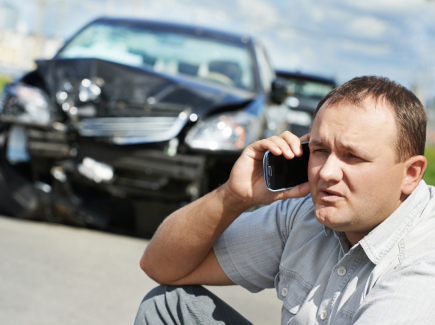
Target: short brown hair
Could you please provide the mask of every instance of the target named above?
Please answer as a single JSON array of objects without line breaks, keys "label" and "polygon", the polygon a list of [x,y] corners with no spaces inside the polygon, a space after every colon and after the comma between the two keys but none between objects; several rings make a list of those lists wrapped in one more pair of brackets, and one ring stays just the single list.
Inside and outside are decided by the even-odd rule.
[{"label": "short brown hair", "polygon": [[328,101],[327,106],[342,102],[349,103],[360,107],[365,99],[371,97],[377,101],[382,98],[392,109],[395,114],[396,122],[398,133],[395,140],[395,144],[397,155],[396,162],[402,162],[411,157],[417,155],[424,155],[426,136],[427,117],[423,106],[417,97],[410,91],[404,87],[384,77],[372,76],[364,76],[354,78],[334,89],[319,102],[313,116],[315,116],[323,104]]}]

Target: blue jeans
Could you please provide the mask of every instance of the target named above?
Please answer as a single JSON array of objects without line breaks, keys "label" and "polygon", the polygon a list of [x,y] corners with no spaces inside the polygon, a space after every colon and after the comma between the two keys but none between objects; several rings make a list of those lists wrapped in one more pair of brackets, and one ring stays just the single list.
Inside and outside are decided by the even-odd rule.
[{"label": "blue jeans", "polygon": [[148,293],[143,300],[139,308],[134,325],[159,325],[163,324],[192,325],[226,325],[230,324],[239,325],[252,324],[226,303],[202,286],[169,286],[163,285],[155,288]]}]

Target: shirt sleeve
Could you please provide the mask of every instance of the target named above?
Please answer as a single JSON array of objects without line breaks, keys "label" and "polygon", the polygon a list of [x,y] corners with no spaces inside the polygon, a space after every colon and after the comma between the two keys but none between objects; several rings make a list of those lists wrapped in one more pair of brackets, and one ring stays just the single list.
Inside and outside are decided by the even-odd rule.
[{"label": "shirt sleeve", "polygon": [[231,224],[214,245],[214,251],[219,262],[224,271],[231,280],[252,292],[258,292],[265,288],[273,288],[275,276],[279,273],[279,266],[284,246],[290,234],[293,224],[299,215],[311,209],[312,204],[311,195],[304,198],[279,201],[249,213],[245,213],[240,216]]},{"label": "shirt sleeve", "polygon": [[433,324],[435,317],[435,310],[433,306],[435,299],[435,258],[431,257],[426,259],[399,266],[389,274],[385,275],[366,297],[355,314],[353,320],[352,324],[359,325],[384,324],[384,325],[417,324]]}]

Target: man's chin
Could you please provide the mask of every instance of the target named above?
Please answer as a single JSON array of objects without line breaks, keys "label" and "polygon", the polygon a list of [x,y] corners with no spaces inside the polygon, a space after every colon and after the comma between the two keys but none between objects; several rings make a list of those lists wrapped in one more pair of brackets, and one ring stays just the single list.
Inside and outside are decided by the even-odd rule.
[{"label": "man's chin", "polygon": [[316,217],[319,222],[323,225],[331,229],[338,231],[343,231],[346,227],[347,222],[341,218],[339,211],[337,211],[337,208],[329,206],[330,207],[321,207],[320,209],[316,209],[315,212]]}]

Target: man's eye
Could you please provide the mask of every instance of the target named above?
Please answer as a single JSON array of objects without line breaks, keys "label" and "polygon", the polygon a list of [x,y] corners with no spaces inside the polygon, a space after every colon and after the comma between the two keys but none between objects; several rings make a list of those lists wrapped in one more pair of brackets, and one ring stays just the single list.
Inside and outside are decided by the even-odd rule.
[{"label": "man's eye", "polygon": [[353,154],[348,154],[348,156],[349,158],[361,160],[362,158],[359,157]]}]

